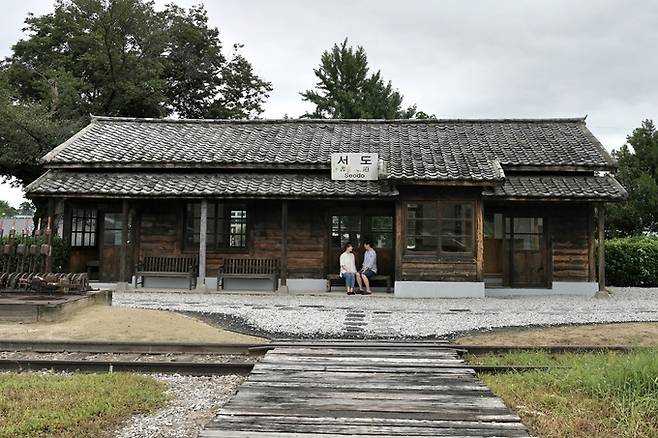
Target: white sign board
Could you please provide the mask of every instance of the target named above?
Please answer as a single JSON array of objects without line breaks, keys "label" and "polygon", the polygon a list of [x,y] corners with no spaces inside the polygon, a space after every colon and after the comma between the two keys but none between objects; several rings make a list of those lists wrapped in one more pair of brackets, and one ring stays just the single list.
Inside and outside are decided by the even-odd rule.
[{"label": "white sign board", "polygon": [[377,153],[331,153],[331,180],[377,180],[379,176],[379,158]]}]

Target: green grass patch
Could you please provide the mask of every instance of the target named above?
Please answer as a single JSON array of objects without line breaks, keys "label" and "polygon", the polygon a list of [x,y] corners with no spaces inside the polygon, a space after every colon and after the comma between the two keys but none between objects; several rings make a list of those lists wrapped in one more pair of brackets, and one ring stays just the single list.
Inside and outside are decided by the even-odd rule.
[{"label": "green grass patch", "polygon": [[516,372],[501,374],[482,374],[481,379],[512,408],[518,412],[534,434],[544,437],[658,437],[658,349],[647,349],[626,353],[610,352],[579,354],[552,354],[545,352],[518,352],[500,355],[471,356],[467,359],[471,363],[498,365],[558,365],[571,367],[542,371]]},{"label": "green grass patch", "polygon": [[113,428],[132,414],[148,412],[164,404],[166,400],[164,385],[151,377],[128,373],[53,375],[27,373],[23,374],[0,374],[0,437],[94,437],[111,436]]}]

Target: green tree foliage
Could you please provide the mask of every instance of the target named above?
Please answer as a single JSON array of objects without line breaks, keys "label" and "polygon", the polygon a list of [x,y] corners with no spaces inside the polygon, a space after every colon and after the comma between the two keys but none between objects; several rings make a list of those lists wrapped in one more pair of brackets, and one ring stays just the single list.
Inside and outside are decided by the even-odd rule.
[{"label": "green tree foliage", "polygon": [[640,127],[635,129],[631,135],[627,137],[627,143],[617,151],[613,151],[613,156],[618,160],[619,166],[617,177],[629,193],[629,199],[623,203],[609,205],[607,212],[607,235],[612,236],[623,236],[636,235],[648,232],[658,233],[658,134],[652,120],[645,120]]},{"label": "green tree foliage", "polygon": [[35,205],[32,202],[28,201],[23,201],[19,206],[17,212],[17,214],[22,215],[32,215],[35,213],[36,209]]},{"label": "green tree foliage", "polygon": [[[349,45],[346,38],[341,45],[335,44],[331,50],[322,53],[320,66],[313,71],[318,79],[315,89],[301,92],[303,100],[308,101],[315,105],[315,110],[303,116],[313,118],[380,119],[413,118],[417,113],[417,109],[414,104],[406,109],[402,107],[403,96],[392,86],[391,82],[385,82],[380,71],[370,73],[366,52],[360,45],[356,49]],[[424,113],[418,113],[423,118],[431,117]]]},{"label": "green tree foliage", "polygon": [[17,214],[17,210],[13,207],[6,201],[2,200],[0,200],[0,217],[12,217],[16,215]]},{"label": "green tree foliage", "polygon": [[28,37],[13,45],[13,53],[3,62],[0,75],[0,176],[17,178],[19,183],[29,183],[41,173],[38,158],[88,123],[89,114],[138,117],[160,117],[164,116],[242,118],[256,117],[263,111],[262,106],[272,86],[255,74],[251,65],[240,53],[240,45],[236,45],[228,56],[224,55],[218,29],[209,27],[205,9],[201,5],[186,10],[171,4],[161,11],[156,11],[153,2],[145,0],[56,0],[53,12],[40,16],[29,15],[24,23]]}]

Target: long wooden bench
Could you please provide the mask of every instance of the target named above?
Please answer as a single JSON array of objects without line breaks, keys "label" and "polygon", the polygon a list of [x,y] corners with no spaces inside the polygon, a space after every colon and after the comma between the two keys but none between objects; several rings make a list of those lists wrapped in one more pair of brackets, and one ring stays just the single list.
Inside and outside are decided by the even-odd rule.
[{"label": "long wooden bench", "polygon": [[[340,285],[344,285],[344,281],[339,274],[327,274],[326,292],[330,292],[333,284]],[[391,292],[391,277],[388,275],[381,275],[377,274],[370,278],[370,283],[371,285],[376,282],[386,282],[386,292],[389,293]]]},{"label": "long wooden bench", "polygon": [[137,284],[144,286],[144,281],[145,277],[175,278],[187,278],[189,282],[189,289],[196,287],[199,266],[198,255],[182,255],[178,256],[145,256],[141,262],[137,264],[135,275]]},{"label": "long wooden bench", "polygon": [[219,269],[217,281],[217,290],[224,290],[224,280],[227,278],[252,279],[267,279],[272,281],[273,287],[273,291],[277,291],[279,272],[279,260],[270,258],[223,258]]}]

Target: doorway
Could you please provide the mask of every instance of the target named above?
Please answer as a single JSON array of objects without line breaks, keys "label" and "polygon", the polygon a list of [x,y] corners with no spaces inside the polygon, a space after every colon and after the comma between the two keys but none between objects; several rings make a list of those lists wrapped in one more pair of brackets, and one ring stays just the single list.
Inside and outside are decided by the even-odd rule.
[{"label": "doorway", "polygon": [[543,288],[550,288],[549,275],[547,226],[545,217],[520,214],[513,214],[507,215],[501,212],[485,211],[484,242],[484,278],[486,287]]},{"label": "doorway", "polygon": [[123,220],[122,213],[105,212],[102,214],[101,229],[100,262],[99,276],[101,282],[115,282],[120,280],[120,254],[122,242]]},{"label": "doorway", "polygon": [[384,211],[362,214],[347,212],[341,213],[335,212],[330,215],[331,222],[328,269],[331,274],[339,271],[338,260],[344,244],[350,241],[354,246],[355,261],[358,270],[363,262],[363,244],[366,240],[371,242],[377,254],[378,274],[394,276],[394,218],[393,213]]}]

